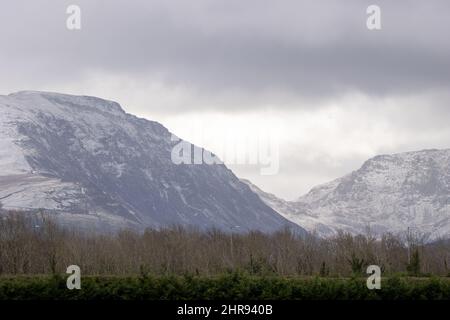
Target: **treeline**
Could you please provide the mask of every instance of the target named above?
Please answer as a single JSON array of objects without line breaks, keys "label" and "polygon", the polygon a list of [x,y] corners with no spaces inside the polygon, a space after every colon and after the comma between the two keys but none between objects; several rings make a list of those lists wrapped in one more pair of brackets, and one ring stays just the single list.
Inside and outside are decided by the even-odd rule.
[{"label": "treeline", "polygon": [[231,234],[213,230],[207,232],[185,229],[176,227],[162,230],[148,230],[143,233],[124,231],[113,234],[91,234],[63,228],[54,223],[48,216],[44,215],[30,217],[20,213],[9,212],[0,218],[0,275],[64,274],[68,265],[79,265],[83,275],[138,275],[142,276],[171,275],[197,275],[212,276],[237,271],[250,275],[261,276],[279,275],[284,276],[305,276],[344,277],[364,275],[367,266],[373,264],[380,266],[384,275],[404,274],[414,276],[434,275],[441,276],[450,276],[450,241],[438,241],[428,244],[415,235],[407,234],[403,237],[385,235],[380,240],[370,235],[353,236],[343,233],[329,239],[321,239],[312,235],[301,237],[293,234],[287,230],[269,235],[258,232],[243,234]]}]

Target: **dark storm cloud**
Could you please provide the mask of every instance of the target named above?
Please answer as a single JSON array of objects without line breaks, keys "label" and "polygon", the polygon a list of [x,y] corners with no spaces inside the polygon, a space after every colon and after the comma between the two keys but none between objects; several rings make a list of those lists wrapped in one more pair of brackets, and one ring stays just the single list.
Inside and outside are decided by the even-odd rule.
[{"label": "dark storm cloud", "polygon": [[[370,95],[399,95],[448,87],[450,83],[450,41],[447,33],[450,28],[450,3],[446,1],[335,1],[193,0],[159,1],[101,1],[83,0],[61,1],[40,0],[30,1],[3,1],[0,13],[0,36],[2,40],[0,55],[1,84],[10,81],[31,85],[39,83],[73,81],[92,71],[141,77],[176,85],[180,84],[212,95],[234,89],[252,94],[265,90],[279,90],[299,97],[315,99],[332,98],[348,91],[357,91]],[[78,4],[82,10],[82,31],[68,31],[65,27],[65,10],[69,4]],[[382,31],[369,31],[366,27],[366,7],[374,3],[381,7]]]}]

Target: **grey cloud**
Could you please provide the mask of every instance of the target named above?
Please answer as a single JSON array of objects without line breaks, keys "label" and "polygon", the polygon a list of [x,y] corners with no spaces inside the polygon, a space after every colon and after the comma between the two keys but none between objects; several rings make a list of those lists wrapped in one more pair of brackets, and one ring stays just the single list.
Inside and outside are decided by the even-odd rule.
[{"label": "grey cloud", "polygon": [[399,95],[447,87],[450,83],[450,42],[446,32],[450,27],[447,17],[450,7],[448,1],[408,1],[408,8],[401,2],[377,1],[382,9],[383,29],[379,31],[368,31],[365,26],[365,9],[373,1],[319,1],[314,4],[310,1],[227,1],[223,0],[209,1],[125,1],[83,0],[75,1],[82,8],[83,28],[80,32],[71,32],[65,29],[65,8],[74,1],[58,1],[38,0],[32,1],[11,1],[4,5],[0,15],[0,37],[5,40],[0,53],[1,83],[9,80],[28,84],[62,82],[77,79],[92,71],[139,77],[176,85],[181,84],[197,91],[206,92],[212,96],[237,89],[244,94],[253,95],[261,91],[280,90],[305,99],[330,99],[349,91],[357,91],[370,95]]}]

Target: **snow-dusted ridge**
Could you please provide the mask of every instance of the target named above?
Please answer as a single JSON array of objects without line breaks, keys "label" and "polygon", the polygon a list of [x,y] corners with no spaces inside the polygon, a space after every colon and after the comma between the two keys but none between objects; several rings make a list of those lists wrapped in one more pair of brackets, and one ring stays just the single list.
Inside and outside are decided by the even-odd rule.
[{"label": "snow-dusted ridge", "polygon": [[409,229],[426,236],[431,240],[439,238],[450,238],[450,150],[439,150],[433,149],[389,155],[380,155],[366,161],[361,168],[343,177],[316,187],[296,201],[291,202],[278,199],[253,187],[263,201],[290,220],[301,225],[309,231],[314,231],[323,236],[330,236],[341,230],[356,234],[365,234],[369,228],[372,233],[379,235],[387,232],[396,234],[405,233]]},{"label": "snow-dusted ridge", "polygon": [[32,91],[23,91],[5,96],[0,96],[0,202],[5,209],[36,210],[42,208],[60,218],[62,223],[77,225],[97,225],[105,229],[131,226],[140,229],[147,227],[159,228],[174,225],[194,226],[201,229],[214,228],[237,231],[258,230],[271,233],[287,226],[301,232],[305,231],[286,219],[265,204],[224,165],[176,165],[171,162],[171,152],[175,143],[170,132],[159,123],[139,118],[126,113],[118,103],[94,97]]}]

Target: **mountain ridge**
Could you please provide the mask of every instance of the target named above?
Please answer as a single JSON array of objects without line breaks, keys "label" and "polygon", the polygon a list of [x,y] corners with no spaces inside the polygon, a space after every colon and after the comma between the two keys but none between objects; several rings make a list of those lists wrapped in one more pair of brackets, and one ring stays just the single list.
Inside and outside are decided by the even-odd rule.
[{"label": "mountain ridge", "polygon": [[175,144],[172,134],[161,124],[126,113],[118,103],[91,96],[76,96],[56,93],[33,91],[23,91],[0,97],[0,152],[0,200],[5,208],[38,210],[42,208],[54,213],[66,224],[104,225],[108,228],[123,227],[150,227],[157,228],[179,225],[194,227],[201,229],[215,228],[237,231],[257,230],[265,232],[271,232],[287,227],[302,233],[303,229],[287,220],[265,204],[223,164],[177,165],[171,162],[171,153]]},{"label": "mountain ridge", "polygon": [[390,155],[379,155],[365,161],[360,168],[344,176],[312,188],[309,192],[294,201],[285,201],[252,186],[254,192],[258,193],[263,201],[288,219],[302,226],[310,232],[316,232],[322,236],[332,236],[340,230],[356,234],[371,232],[380,235],[384,233],[405,233],[409,229],[422,234],[431,239],[450,237],[450,149],[426,149],[424,150],[398,153]]}]

